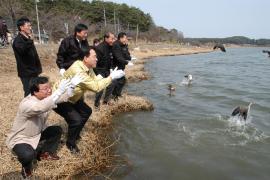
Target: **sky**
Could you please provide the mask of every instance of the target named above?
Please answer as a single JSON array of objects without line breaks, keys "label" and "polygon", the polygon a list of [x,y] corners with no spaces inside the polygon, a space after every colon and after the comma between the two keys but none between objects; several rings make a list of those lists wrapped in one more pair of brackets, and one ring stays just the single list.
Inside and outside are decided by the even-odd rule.
[{"label": "sky", "polygon": [[174,28],[180,31],[182,31],[185,37],[200,38],[204,37],[211,38],[221,38],[233,36],[244,36],[255,39],[266,38],[270,39],[270,21],[267,19],[270,18],[270,0],[104,0],[119,3],[125,3],[130,6],[138,7],[143,11],[151,15],[156,25],[166,27],[164,28],[170,29]]}]

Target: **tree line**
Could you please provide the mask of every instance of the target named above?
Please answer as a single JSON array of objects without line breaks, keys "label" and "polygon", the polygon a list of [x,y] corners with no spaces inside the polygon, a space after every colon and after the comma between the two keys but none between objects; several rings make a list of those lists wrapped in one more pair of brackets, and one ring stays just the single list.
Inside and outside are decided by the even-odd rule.
[{"label": "tree line", "polygon": [[110,31],[116,34],[121,31],[127,32],[130,36],[135,38],[139,32],[139,38],[148,41],[173,41],[177,42],[181,39],[183,39],[183,33],[175,29],[170,30],[156,25],[153,20],[150,14],[144,12],[138,8],[130,6],[126,4],[119,4],[111,2],[106,2],[98,0],[89,1],[79,0],[0,0],[0,16],[5,17],[14,33],[16,29],[16,20],[22,16],[28,16],[32,21],[34,32],[37,33],[36,2],[38,7],[40,26],[41,32],[48,34],[51,40],[58,40],[73,32],[73,27],[78,23],[85,23],[89,28],[90,35],[95,36],[101,36],[106,31]]}]

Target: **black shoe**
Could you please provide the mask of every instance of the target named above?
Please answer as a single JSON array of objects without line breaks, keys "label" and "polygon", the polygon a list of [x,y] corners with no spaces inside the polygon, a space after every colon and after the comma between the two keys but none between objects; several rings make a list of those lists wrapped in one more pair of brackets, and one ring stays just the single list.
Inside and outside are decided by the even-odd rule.
[{"label": "black shoe", "polygon": [[24,179],[28,178],[32,176],[32,172],[31,169],[27,169],[23,167],[22,166],[21,174]]},{"label": "black shoe", "polygon": [[76,154],[80,152],[80,151],[76,144],[75,145],[71,145],[67,143],[66,144],[67,148],[69,149],[72,154]]}]

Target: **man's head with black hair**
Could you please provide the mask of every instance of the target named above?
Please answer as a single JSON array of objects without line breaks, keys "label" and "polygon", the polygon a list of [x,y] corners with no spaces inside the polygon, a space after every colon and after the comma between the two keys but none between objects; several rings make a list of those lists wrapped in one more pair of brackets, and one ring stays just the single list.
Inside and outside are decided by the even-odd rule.
[{"label": "man's head with black hair", "polygon": [[115,37],[113,33],[111,32],[106,32],[103,37],[104,37],[104,42],[105,42],[110,46],[112,46],[115,39]]},{"label": "man's head with black hair", "polygon": [[43,76],[39,76],[39,77],[32,78],[29,85],[31,95],[37,96],[36,97],[41,100],[51,95],[52,92],[51,85],[50,85],[48,77]]},{"label": "man's head with black hair", "polygon": [[95,49],[93,46],[90,46],[82,48],[82,51],[84,55],[84,57],[83,61],[86,66],[90,69],[91,68],[95,68],[97,63],[97,59]]},{"label": "man's head with black hair", "polygon": [[88,35],[88,27],[84,24],[77,24],[74,29],[74,36],[81,41],[84,40],[86,40]]},{"label": "man's head with black hair", "polygon": [[32,29],[30,20],[26,17],[23,17],[17,20],[17,27],[20,32],[25,34],[26,35],[30,35],[32,33]]},{"label": "man's head with black hair", "polygon": [[118,40],[123,44],[127,44],[128,42],[127,34],[124,32],[120,32],[118,35]]},{"label": "man's head with black hair", "polygon": [[93,40],[93,46],[97,46],[100,42],[100,39],[96,38]]}]

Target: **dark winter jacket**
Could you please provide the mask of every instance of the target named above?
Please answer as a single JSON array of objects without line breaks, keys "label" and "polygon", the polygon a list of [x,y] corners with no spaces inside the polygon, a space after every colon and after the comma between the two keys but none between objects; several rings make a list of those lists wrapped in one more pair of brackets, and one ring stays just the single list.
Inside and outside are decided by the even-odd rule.
[{"label": "dark winter jacket", "polygon": [[62,41],[57,54],[57,58],[56,62],[59,69],[67,69],[77,60],[82,60],[84,56],[82,51],[81,49],[89,46],[88,41],[86,40],[81,41],[81,48],[78,41],[74,35],[70,35],[72,36],[67,37]]},{"label": "dark winter jacket", "polygon": [[118,67],[118,69],[120,69],[124,70],[125,68],[125,64],[126,66],[131,59],[130,52],[129,54],[128,46],[122,43],[118,40],[114,42],[113,46],[112,50],[113,48],[113,65],[114,67]]},{"label": "dark winter jacket", "polygon": [[12,46],[13,48],[17,64],[17,69],[19,78],[20,77],[35,77],[42,73],[42,69],[40,61],[40,60],[35,47],[34,44],[33,40],[30,39],[19,33],[17,37],[15,38]]},{"label": "dark winter jacket", "polygon": [[111,46],[104,41],[98,45],[95,49],[96,50],[97,58],[98,59],[96,68],[94,70],[96,74],[96,75],[100,74],[106,77],[108,76],[112,67],[113,56],[112,53],[112,46]]}]

